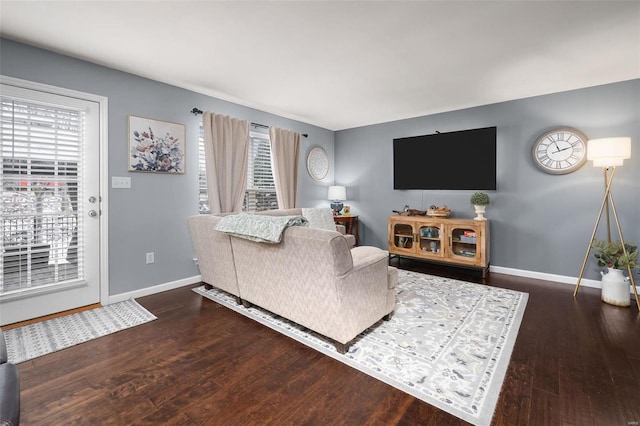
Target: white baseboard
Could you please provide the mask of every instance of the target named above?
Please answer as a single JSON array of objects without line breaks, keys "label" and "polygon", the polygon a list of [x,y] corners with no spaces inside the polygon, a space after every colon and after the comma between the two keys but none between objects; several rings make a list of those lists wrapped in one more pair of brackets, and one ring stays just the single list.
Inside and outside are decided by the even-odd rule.
[{"label": "white baseboard", "polygon": [[[576,277],[559,275],[511,268],[490,265],[490,272],[494,272],[498,273],[529,278],[556,282],[575,286],[577,282],[578,278]],[[598,280],[582,279],[581,286],[597,288],[601,288],[601,282]]]},{"label": "white baseboard", "polygon": [[[575,286],[578,280],[578,277],[566,276],[516,269],[491,265],[490,268],[490,272],[500,273],[510,275],[543,280],[556,282]],[[583,278],[580,285],[585,287],[602,288],[600,280],[585,279]],[[630,285],[630,293],[633,294],[633,290]]]},{"label": "white baseboard", "polygon": [[131,299],[150,295],[170,290],[181,287],[198,283],[201,281],[201,275],[194,276],[171,282],[161,284],[125,293],[121,293],[116,295],[110,295],[108,299],[108,304],[115,303]]},{"label": "white baseboard", "polygon": [[[171,282],[161,284],[130,292],[109,296],[108,302],[109,304],[158,293],[189,285],[192,285],[201,282],[201,275],[194,276]],[[577,277],[559,275],[504,267],[491,265],[490,272],[548,281],[575,286],[577,282]],[[601,288],[601,280],[582,279],[580,286],[596,288]],[[630,293],[634,292],[630,287]]]}]

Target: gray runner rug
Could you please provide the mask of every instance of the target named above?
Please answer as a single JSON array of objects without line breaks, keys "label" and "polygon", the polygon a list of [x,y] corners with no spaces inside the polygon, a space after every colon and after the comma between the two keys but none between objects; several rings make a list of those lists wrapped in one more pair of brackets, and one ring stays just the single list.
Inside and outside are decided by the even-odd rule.
[{"label": "gray runner rug", "polygon": [[8,360],[12,363],[19,363],[85,342],[103,336],[157,319],[157,318],[131,298],[130,300],[125,301],[90,310],[80,312],[8,330],[3,332],[7,344]]},{"label": "gray runner rug", "polygon": [[528,294],[520,292],[400,270],[396,307],[391,321],[381,321],[358,336],[345,355],[340,355],[330,340],[294,323],[257,307],[247,308],[236,304],[234,297],[218,289],[193,288],[195,292],[238,312],[394,387],[475,425],[489,425],[491,421],[528,299]]}]

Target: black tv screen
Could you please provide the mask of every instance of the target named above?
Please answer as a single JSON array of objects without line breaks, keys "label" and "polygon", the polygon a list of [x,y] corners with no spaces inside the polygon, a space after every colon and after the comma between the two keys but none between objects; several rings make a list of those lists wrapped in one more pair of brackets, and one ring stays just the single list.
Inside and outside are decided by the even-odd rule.
[{"label": "black tv screen", "polygon": [[449,190],[496,190],[496,127],[484,128],[393,139],[394,183],[394,189]]}]

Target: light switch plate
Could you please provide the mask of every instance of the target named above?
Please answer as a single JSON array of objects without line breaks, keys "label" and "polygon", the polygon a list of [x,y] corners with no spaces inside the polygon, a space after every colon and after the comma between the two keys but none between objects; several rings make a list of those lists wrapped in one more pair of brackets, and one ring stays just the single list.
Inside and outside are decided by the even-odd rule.
[{"label": "light switch plate", "polygon": [[131,178],[129,177],[119,177],[113,176],[112,179],[112,188],[116,188],[129,189],[131,188]]}]

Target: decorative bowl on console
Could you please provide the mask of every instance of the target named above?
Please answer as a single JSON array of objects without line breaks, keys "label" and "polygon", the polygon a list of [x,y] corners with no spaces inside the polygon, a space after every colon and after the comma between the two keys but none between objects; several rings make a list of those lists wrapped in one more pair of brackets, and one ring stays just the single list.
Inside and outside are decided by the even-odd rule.
[{"label": "decorative bowl on console", "polygon": [[427,216],[432,217],[442,217],[446,218],[451,216],[451,210],[445,205],[441,206],[443,207],[438,207],[434,205],[431,205],[427,212]]}]

